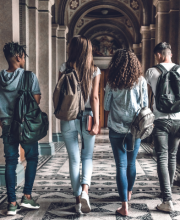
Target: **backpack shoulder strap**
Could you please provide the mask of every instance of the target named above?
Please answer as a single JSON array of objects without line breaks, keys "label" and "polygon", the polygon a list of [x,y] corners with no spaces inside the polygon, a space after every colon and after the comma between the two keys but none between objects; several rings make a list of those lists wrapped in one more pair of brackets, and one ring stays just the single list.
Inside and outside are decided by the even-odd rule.
[{"label": "backpack shoulder strap", "polygon": [[32,74],[34,74],[30,71],[24,71],[24,82],[23,80],[24,84],[24,90],[30,90],[32,86]]},{"label": "backpack shoulder strap", "polygon": [[170,70],[173,71],[177,72],[177,71],[180,67],[179,65],[174,65],[172,69]]},{"label": "backpack shoulder strap", "polygon": [[163,65],[159,64],[155,66],[154,67],[158,69],[163,73],[169,72],[168,71]]}]

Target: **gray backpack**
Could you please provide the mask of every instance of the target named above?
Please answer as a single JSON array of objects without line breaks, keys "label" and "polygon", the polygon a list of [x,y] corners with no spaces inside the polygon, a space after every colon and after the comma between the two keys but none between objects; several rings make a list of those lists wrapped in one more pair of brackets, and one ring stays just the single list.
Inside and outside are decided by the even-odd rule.
[{"label": "gray backpack", "polygon": [[56,86],[53,95],[53,100],[55,112],[54,113],[56,117],[56,118],[67,121],[74,120],[81,117],[82,115],[82,110],[83,112],[85,108],[84,99],[81,90],[81,83],[75,70],[73,69],[66,69],[63,73]]},{"label": "gray backpack", "polygon": [[[134,117],[134,119],[130,127],[128,132],[131,131],[132,136],[133,134],[132,146],[132,150],[128,150],[124,148],[128,153],[134,150],[134,147],[135,139],[139,138],[142,140],[149,136],[152,132],[154,127],[153,121],[154,123],[155,117],[150,108],[146,107],[143,107],[143,102],[142,85],[142,79],[140,79],[140,93],[141,103],[141,107],[137,112]],[[123,142],[123,148],[124,146],[124,141]],[[125,141],[126,135],[124,139]],[[127,135],[129,133],[125,134]],[[139,111],[139,115],[138,113]]]}]

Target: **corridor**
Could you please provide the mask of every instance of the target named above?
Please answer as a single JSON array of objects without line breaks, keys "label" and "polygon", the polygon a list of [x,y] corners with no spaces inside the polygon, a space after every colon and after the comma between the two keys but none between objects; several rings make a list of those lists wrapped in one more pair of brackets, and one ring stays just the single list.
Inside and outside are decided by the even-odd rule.
[{"label": "corridor", "polygon": [[[56,151],[55,156],[41,156],[39,160],[39,164],[32,195],[41,206],[40,210],[30,211],[24,208],[21,209],[16,216],[12,216],[6,217],[7,200],[2,201],[6,197],[5,192],[5,188],[0,188],[0,201],[2,202],[0,206],[0,219],[5,220],[48,220],[52,219],[56,220],[65,219],[110,220],[136,219],[143,220],[180,220],[180,187],[176,186],[173,187],[173,200],[175,211],[173,214],[168,214],[162,213],[156,210],[155,206],[161,202],[159,184],[156,169],[156,158],[152,156],[152,151],[148,144],[142,144],[136,161],[137,171],[136,181],[134,186],[132,199],[129,203],[129,216],[125,218],[125,217],[116,216],[115,211],[120,205],[115,178],[116,174],[115,165],[111,148],[108,137],[108,130],[104,129],[101,135],[97,135],[94,153],[93,164],[94,166],[90,191],[90,199],[92,210],[88,215],[80,216],[74,213],[74,208],[75,200],[72,194],[70,181],[68,164],[69,162],[67,152],[63,142],[55,143]],[[17,187],[17,195],[19,204],[22,196],[23,188],[20,186],[24,183]]]}]

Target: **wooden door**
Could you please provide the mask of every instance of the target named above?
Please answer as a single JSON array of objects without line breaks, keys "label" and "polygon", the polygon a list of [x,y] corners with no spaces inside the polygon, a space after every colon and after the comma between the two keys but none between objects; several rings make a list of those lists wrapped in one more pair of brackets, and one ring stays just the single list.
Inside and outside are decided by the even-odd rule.
[{"label": "wooden door", "polygon": [[99,114],[100,122],[100,127],[103,128],[104,128],[104,72],[106,71],[102,70],[101,71],[101,76],[99,90],[99,112],[100,116]]},{"label": "wooden door", "polygon": [[102,128],[107,127],[107,124],[108,112],[104,111],[104,94],[105,94],[104,90],[107,82],[108,70],[101,70],[101,77],[99,89],[99,108],[100,116],[99,114],[100,120],[101,129]]}]

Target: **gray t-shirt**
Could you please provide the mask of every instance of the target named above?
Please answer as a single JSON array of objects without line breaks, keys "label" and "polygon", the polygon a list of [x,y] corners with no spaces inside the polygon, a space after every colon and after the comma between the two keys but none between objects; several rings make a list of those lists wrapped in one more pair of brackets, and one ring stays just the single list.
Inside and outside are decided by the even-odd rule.
[{"label": "gray t-shirt", "polygon": [[[12,72],[7,72],[6,70],[2,70],[0,73],[0,119],[3,120],[4,118],[9,119],[12,117],[13,112],[16,100],[18,96],[18,92],[20,88],[21,84],[21,79],[24,72],[24,69],[19,68]],[[32,86],[31,90],[33,95],[40,94],[41,94],[39,85],[38,80],[35,74],[32,74]]]},{"label": "gray t-shirt", "polygon": [[[147,83],[151,86],[154,96],[156,93],[156,89],[157,81],[161,73],[162,72],[158,69],[154,67],[149,69],[148,69],[145,75],[145,76]],[[159,119],[170,119],[168,118],[175,120],[180,120],[180,112],[172,114],[169,114],[160,112],[157,110],[155,100],[154,101],[153,107],[153,111],[156,120]],[[175,64],[176,63],[161,63],[161,65],[163,65],[169,72],[172,69]],[[179,74],[180,72],[180,67],[178,70]]]}]

